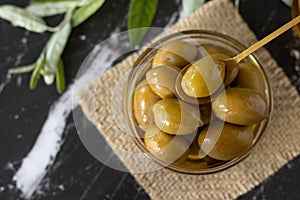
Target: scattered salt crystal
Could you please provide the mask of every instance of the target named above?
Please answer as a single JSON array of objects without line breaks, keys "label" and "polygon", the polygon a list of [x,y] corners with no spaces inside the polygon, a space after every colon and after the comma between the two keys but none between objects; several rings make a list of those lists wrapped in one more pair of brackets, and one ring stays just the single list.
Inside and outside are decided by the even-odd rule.
[{"label": "scattered salt crystal", "polygon": [[12,184],[8,184],[7,186],[9,190],[15,189],[14,188],[14,186]]},{"label": "scattered salt crystal", "polygon": [[9,162],[6,164],[6,168],[13,171],[17,171],[16,170],[14,166],[13,163]]},{"label": "scattered salt crystal", "polygon": [[293,81],[297,80],[297,76],[296,75],[292,75],[291,77],[292,81]]},{"label": "scattered salt crystal", "polygon": [[297,60],[300,59],[300,54],[299,50],[295,49],[292,49],[290,52],[291,56],[295,57]]},{"label": "scattered salt crystal", "polygon": [[11,77],[11,74],[7,73],[6,78],[7,79],[3,81],[5,82],[0,83],[0,93],[1,93],[5,86],[10,83],[12,75]]},{"label": "scattered salt crystal", "polygon": [[59,190],[64,191],[65,189],[64,185],[60,184],[58,187]]},{"label": "scattered salt crystal", "polygon": [[18,120],[19,119],[19,115],[17,114],[15,114],[14,117],[15,120]]},{"label": "scattered salt crystal", "polygon": [[83,41],[86,40],[87,36],[86,38],[86,35],[83,34],[79,36],[79,39]]},{"label": "scattered salt crystal", "polygon": [[21,43],[26,44],[27,42],[27,37],[26,39],[25,37],[21,39]]},{"label": "scattered salt crystal", "polygon": [[18,76],[17,79],[17,86],[20,87],[22,82],[22,76]]}]

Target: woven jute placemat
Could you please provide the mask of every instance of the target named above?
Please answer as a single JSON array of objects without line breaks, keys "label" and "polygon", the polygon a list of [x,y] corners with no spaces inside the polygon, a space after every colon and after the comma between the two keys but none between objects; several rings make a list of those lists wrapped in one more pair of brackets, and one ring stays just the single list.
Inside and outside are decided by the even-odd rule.
[{"label": "woven jute placemat", "polygon": [[[173,172],[167,169],[161,169],[156,171],[145,173],[132,173],[137,181],[141,184],[152,199],[234,199],[250,190],[275,172],[290,160],[300,154],[300,99],[296,90],[290,83],[288,79],[283,72],[265,49],[260,49],[255,54],[262,64],[269,78],[273,92],[273,112],[269,127],[265,135],[262,140],[248,158],[239,164],[225,171],[209,175],[186,175]],[[133,172],[137,166],[148,166],[147,161],[142,158],[133,159],[123,152],[127,150],[139,152],[139,150],[128,135],[123,132],[117,125],[111,114],[111,93],[120,78],[129,70],[137,56],[136,54],[127,58],[122,62],[106,72],[100,79],[93,83],[84,91],[78,95],[81,107],[86,115],[97,127],[108,143],[130,171]],[[214,0],[207,3],[190,16],[170,27],[175,30],[194,29],[203,29],[221,32],[234,37],[246,46],[248,46],[256,41],[256,37],[243,20],[229,0]],[[122,93],[118,96],[122,97]]]}]

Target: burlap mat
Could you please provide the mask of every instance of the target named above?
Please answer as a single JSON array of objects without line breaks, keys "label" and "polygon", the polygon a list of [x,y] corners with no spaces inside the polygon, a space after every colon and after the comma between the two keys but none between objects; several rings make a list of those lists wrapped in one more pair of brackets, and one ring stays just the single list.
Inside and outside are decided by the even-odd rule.
[{"label": "burlap mat", "polygon": [[[288,79],[283,72],[265,49],[261,49],[255,53],[257,57],[261,62],[265,69],[269,78],[273,92],[274,98],[273,115],[268,130],[263,139],[248,158],[236,166],[222,172],[210,175],[188,175],[180,174],[164,169],[159,170],[154,172],[133,174],[137,181],[141,184],[152,199],[234,199],[250,190],[275,172],[290,160],[300,154],[300,99],[296,90],[290,83]],[[111,92],[117,81],[132,65],[137,55],[129,57],[119,64],[110,70],[106,72],[98,82],[91,85],[89,89],[79,95],[80,103],[85,113],[88,117],[99,129],[106,139],[109,144],[130,171],[134,169],[136,165],[145,165],[137,160],[132,160],[126,157],[122,150],[130,149],[138,152],[139,151],[130,138],[120,130],[111,116]],[[176,24],[171,28],[176,30],[194,28],[204,29],[218,31],[230,35],[248,46],[256,41],[256,37],[239,15],[229,0],[214,0],[202,6],[198,11]]]}]

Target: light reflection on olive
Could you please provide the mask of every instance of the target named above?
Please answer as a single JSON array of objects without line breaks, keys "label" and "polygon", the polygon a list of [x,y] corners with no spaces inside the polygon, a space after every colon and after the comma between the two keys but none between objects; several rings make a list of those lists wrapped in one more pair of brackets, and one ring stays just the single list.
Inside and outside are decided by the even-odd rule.
[{"label": "light reflection on olive", "polygon": [[166,66],[182,68],[188,64],[194,61],[195,58],[197,54],[197,50],[196,47],[191,44],[187,42],[178,40],[179,41],[173,41],[168,43],[164,45],[159,49],[154,57],[153,62],[153,67],[156,67],[162,65]]},{"label": "light reflection on olive", "polygon": [[150,125],[146,130],[145,133],[145,137],[144,139],[145,145],[149,152],[151,153],[161,160],[170,163],[177,162],[181,162],[185,160],[186,159],[189,152],[189,145],[187,141],[183,138],[180,136],[176,136],[165,133],[159,129],[154,125]]},{"label": "light reflection on olive", "polygon": [[221,121],[217,121],[209,127],[206,127],[200,134],[198,139],[198,143],[201,149],[211,157],[218,160],[230,160],[242,155],[243,154],[248,151],[252,144],[253,140],[253,132],[251,126],[241,126],[225,123]]},{"label": "light reflection on olive", "polygon": [[202,58],[196,62],[191,65],[184,74],[182,79],[181,86],[184,92],[188,95],[192,97],[201,98],[207,97],[211,95],[219,89],[223,84],[225,73],[225,64],[214,60],[209,56],[205,56],[207,57]]},{"label": "light reflection on olive", "polygon": [[144,79],[137,87],[134,94],[134,99],[133,106],[135,118],[137,122],[142,128],[146,128],[148,125],[152,123],[152,107],[156,102],[160,100],[160,97],[155,94],[145,80]]},{"label": "light reflection on olive", "polygon": [[171,67],[162,65],[157,67],[156,67],[149,70],[146,74],[146,78],[148,83],[153,91],[159,96],[164,99],[166,98],[170,98],[175,96],[175,82],[180,70],[180,69],[176,67]]},{"label": "light reflection on olive", "polygon": [[228,88],[215,99],[212,104],[212,107],[215,115],[220,119],[227,122],[239,125],[251,125],[259,122],[263,120],[268,117],[268,106],[265,98],[258,92],[254,90],[243,88],[239,88]]},{"label": "light reflection on olive", "polygon": [[203,125],[201,118],[200,112],[198,108],[192,105],[186,103],[177,99],[163,99],[154,104],[153,107],[154,121],[157,127],[163,131],[170,134],[185,135],[190,134],[196,131],[198,127]]}]

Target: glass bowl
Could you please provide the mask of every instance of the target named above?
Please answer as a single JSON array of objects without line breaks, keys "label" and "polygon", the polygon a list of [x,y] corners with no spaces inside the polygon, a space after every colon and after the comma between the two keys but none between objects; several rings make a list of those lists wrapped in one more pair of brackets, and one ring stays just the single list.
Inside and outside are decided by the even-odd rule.
[{"label": "glass bowl", "polygon": [[[223,161],[214,159],[208,156],[198,160],[188,159],[180,163],[174,162],[166,162],[158,158],[147,150],[144,141],[144,130],[137,124],[133,109],[133,94],[138,84],[145,78],[145,74],[152,68],[151,63],[155,54],[157,53],[158,49],[168,42],[180,40],[189,42],[196,46],[198,50],[203,46],[208,46],[213,45],[213,47],[217,47],[234,56],[246,48],[240,42],[226,35],[217,32],[202,30],[187,30],[185,31],[170,34],[159,39],[144,50],[136,60],[125,85],[123,104],[123,109],[127,125],[132,138],[136,144],[144,153],[148,158],[161,165],[161,166],[179,173],[192,174],[208,174],[222,171],[239,163],[247,157],[261,139],[265,132],[271,114],[272,106],[272,98],[270,86],[264,69],[254,55],[251,55],[246,58],[244,62],[248,62],[256,68],[260,75],[263,86],[262,92],[267,102],[268,117],[262,121],[252,126],[252,129],[254,133],[253,141],[250,148],[243,154],[230,160]],[[214,126],[212,122],[209,126]],[[205,50],[203,54],[207,53]]]}]

